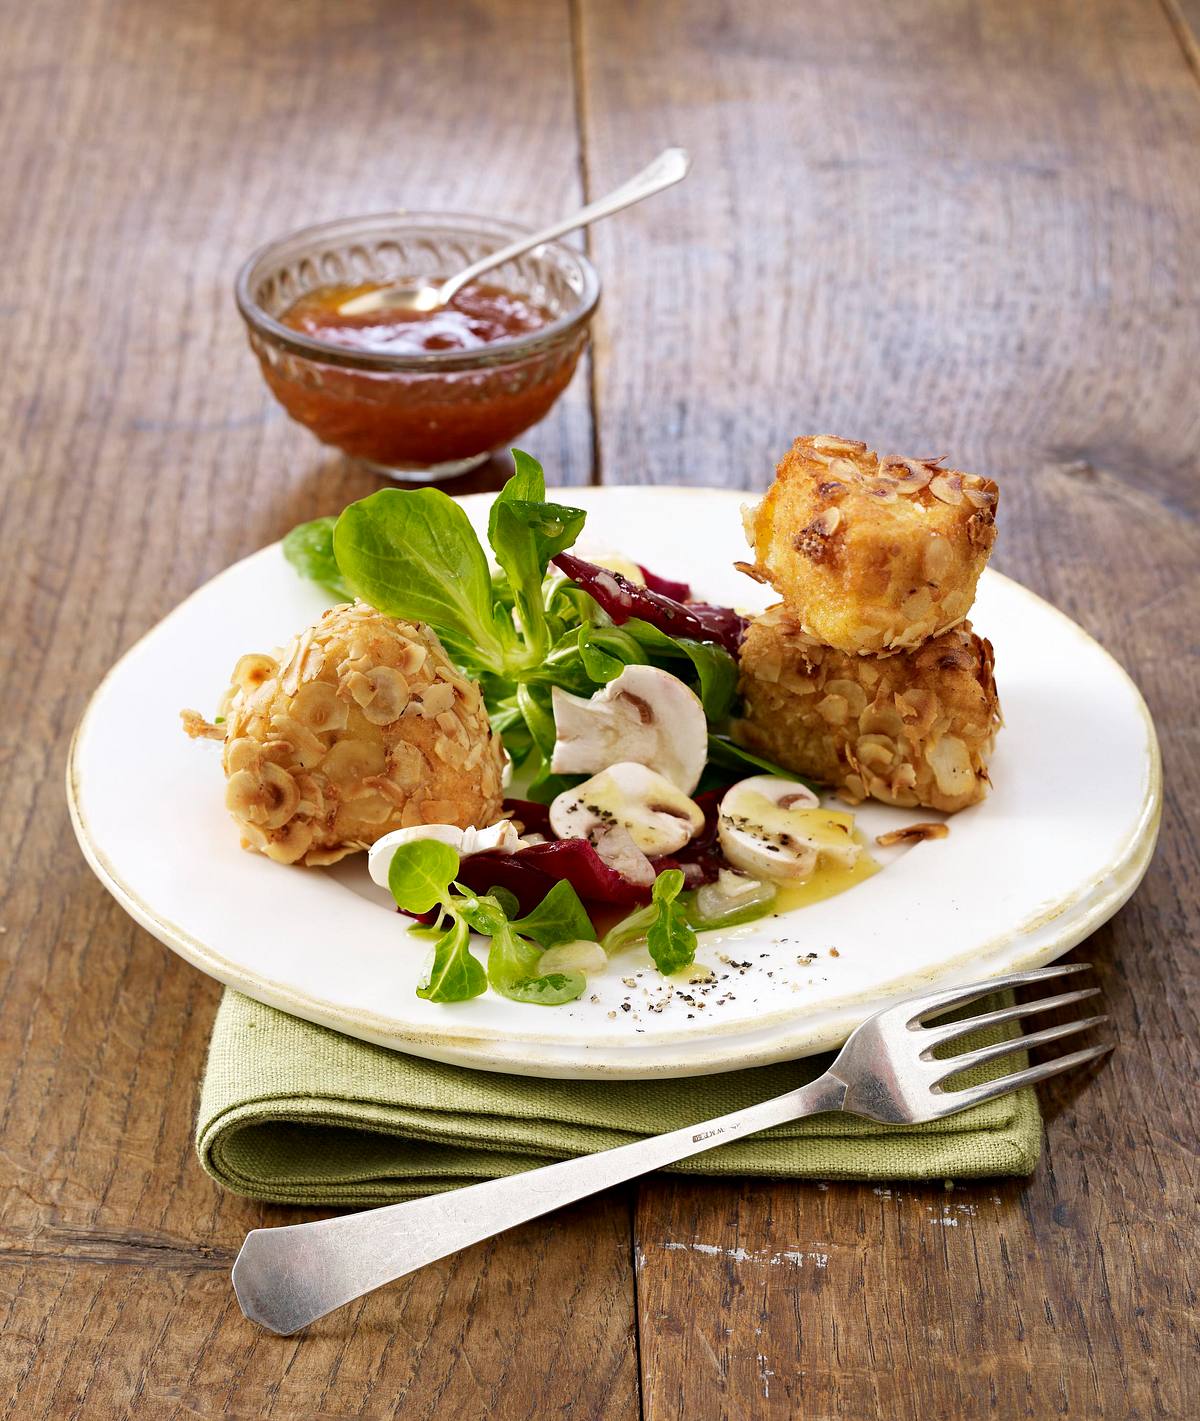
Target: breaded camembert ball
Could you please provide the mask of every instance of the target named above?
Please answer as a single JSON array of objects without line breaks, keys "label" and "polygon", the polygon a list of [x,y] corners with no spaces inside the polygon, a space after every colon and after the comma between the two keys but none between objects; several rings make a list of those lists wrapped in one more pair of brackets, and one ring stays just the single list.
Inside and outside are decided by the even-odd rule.
[{"label": "breaded camembert ball", "polygon": [[484,827],[498,819],[501,807],[502,750],[490,724],[478,685],[453,668],[437,636],[427,627],[389,618],[363,603],[333,607],[275,656],[253,653],[239,659],[221,709],[224,723],[209,723],[193,711],[182,712],[186,732],[223,740],[226,804],[241,830],[243,846],[283,863],[329,865],[398,828],[434,823]]},{"label": "breaded camembert ball", "polygon": [[855,804],[868,796],[899,806],[923,806],[951,813],[982,800],[989,789],[987,762],[1000,721],[991,646],[965,623],[930,640],[915,651],[887,657],[863,657],[828,648],[807,635],[789,610],[778,604],[751,622],[740,653],[743,718],[733,725],[736,741],[792,770],[836,786],[842,797]]},{"label": "breaded camembert ball", "polygon": [[858,441],[821,436],[799,438],[778,466],[776,480],[757,509],[746,511],[747,537],[756,555],[754,565],[738,564],[751,575],[772,585],[808,633],[827,645],[849,653],[876,654],[911,649],[963,620],[973,602],[976,585],[994,542],[998,488],[990,479],[940,468],[937,463],[875,454]]}]

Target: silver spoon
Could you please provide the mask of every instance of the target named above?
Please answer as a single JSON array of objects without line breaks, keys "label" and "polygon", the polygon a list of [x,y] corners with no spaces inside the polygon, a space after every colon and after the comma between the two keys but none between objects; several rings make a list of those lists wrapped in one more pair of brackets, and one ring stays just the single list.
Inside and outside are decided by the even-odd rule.
[{"label": "silver spoon", "polygon": [[641,172],[607,195],[589,204],[574,214],[530,235],[525,236],[486,256],[439,284],[424,284],[410,281],[389,285],[350,299],[339,306],[339,314],[362,315],[383,308],[419,311],[432,311],[447,304],[459,290],[479,276],[546,242],[631,206],[682,180],[689,171],[690,159],[686,150],[676,147],[664,150]]}]

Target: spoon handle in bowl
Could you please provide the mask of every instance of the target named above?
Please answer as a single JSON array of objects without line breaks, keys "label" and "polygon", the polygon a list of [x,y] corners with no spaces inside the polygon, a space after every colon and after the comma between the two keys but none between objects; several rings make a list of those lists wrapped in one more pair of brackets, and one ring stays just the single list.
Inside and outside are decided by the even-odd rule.
[{"label": "spoon handle in bowl", "polygon": [[682,180],[689,172],[690,158],[686,150],[675,147],[664,150],[644,169],[621,186],[569,216],[528,236],[524,236],[495,252],[489,254],[449,279],[440,286],[440,297],[443,304],[449,301],[459,290],[477,277],[546,242],[624,209]]}]

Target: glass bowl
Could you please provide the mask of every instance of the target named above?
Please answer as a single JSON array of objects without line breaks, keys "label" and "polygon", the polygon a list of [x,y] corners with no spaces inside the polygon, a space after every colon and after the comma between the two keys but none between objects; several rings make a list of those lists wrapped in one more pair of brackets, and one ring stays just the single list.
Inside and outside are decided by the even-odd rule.
[{"label": "glass bowl", "polygon": [[235,297],[268,386],[289,415],[325,442],[400,481],[427,481],[466,472],[544,417],[569,382],[588,339],[588,325],[599,298],[600,282],[590,262],[579,251],[557,242],[546,243],[496,269],[482,279],[531,299],[550,312],[553,319],[540,329],[471,350],[437,350],[414,355],[352,349],[291,329],[278,319],[302,296],[320,286],[396,280],[445,278],[527,231],[514,223],[472,215],[398,212],[342,220],[308,227],[264,246],[247,260],[236,277]]}]

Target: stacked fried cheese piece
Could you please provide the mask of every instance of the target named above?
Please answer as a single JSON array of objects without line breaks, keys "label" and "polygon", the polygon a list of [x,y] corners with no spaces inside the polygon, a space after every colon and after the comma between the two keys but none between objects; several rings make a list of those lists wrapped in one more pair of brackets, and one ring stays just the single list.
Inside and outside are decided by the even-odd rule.
[{"label": "stacked fried cheese piece", "polygon": [[980,801],[989,789],[987,762],[1000,721],[991,644],[974,632],[966,618],[994,539],[998,487],[990,479],[941,468],[940,462],[878,455],[859,442],[820,435],[798,439],[778,467],[776,480],[761,503],[746,512],[746,531],[756,559],[741,570],[776,589],[783,600],[752,621],[741,650],[742,719],[733,728],[738,742],[796,772],[827,782],[852,804],[871,797],[893,804],[953,812]]}]

